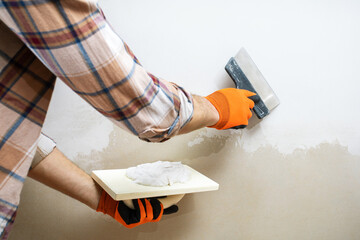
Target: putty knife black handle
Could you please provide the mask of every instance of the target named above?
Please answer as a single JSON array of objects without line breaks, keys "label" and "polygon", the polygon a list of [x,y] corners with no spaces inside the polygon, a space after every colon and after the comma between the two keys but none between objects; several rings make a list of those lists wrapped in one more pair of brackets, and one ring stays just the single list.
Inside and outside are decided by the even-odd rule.
[{"label": "putty knife black handle", "polygon": [[[229,61],[225,67],[225,69],[235,83],[237,89],[243,89],[256,93],[257,95],[250,97],[249,98],[254,101],[255,105],[253,109],[254,112],[260,120],[270,113],[268,109],[246,76],[236,61],[235,58],[232,57]],[[244,128],[240,126],[239,126],[238,128]]]}]

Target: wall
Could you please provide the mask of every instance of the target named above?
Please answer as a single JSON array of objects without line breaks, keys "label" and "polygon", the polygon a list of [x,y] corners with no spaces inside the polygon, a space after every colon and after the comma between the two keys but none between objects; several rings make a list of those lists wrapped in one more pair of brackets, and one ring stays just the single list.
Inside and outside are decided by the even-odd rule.
[{"label": "wall", "polygon": [[126,229],[110,218],[94,212],[81,204],[30,179],[26,181],[17,219],[10,239],[259,239],[360,239],[360,127],[359,123],[360,85],[360,2],[355,0],[283,1],[237,1],[233,0],[215,1],[207,0],[159,1],[108,0],[101,2],[105,14],[115,29],[130,46],[142,63],[150,72],[181,85],[197,94],[206,95],[217,89],[233,85],[223,69],[228,59],[244,45],[281,100],[281,105],[259,124],[247,130],[218,131],[211,129],[205,129],[175,138],[163,144],[145,143],[119,129],[97,113],[61,83],[57,83],[44,131],[55,139],[64,153],[87,172],[95,169],[124,168],[145,162],[160,160],[180,161],[191,166],[219,183],[220,191],[186,195],[179,204],[180,210],[177,214],[165,217],[160,223],[141,226],[131,230]]}]

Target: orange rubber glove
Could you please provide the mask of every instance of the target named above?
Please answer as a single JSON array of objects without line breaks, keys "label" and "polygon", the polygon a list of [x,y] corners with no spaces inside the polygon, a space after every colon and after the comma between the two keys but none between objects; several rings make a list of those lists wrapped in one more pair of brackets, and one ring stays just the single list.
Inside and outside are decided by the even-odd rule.
[{"label": "orange rubber glove", "polygon": [[214,125],[208,127],[215,128],[221,130],[230,128],[238,126],[245,127],[248,123],[248,119],[250,119],[252,115],[250,109],[254,108],[254,103],[249,97],[257,95],[254,93],[246,90],[233,88],[225,88],[217,91],[205,97],[217,110],[219,114],[219,121]]},{"label": "orange rubber glove", "polygon": [[135,209],[128,208],[123,201],[116,201],[109,195],[103,190],[96,212],[102,212],[109,215],[126,227],[128,228],[132,228],[145,223],[150,222],[156,222],[160,220],[164,212],[163,206],[159,200],[153,198],[151,199],[134,199],[133,202]]}]

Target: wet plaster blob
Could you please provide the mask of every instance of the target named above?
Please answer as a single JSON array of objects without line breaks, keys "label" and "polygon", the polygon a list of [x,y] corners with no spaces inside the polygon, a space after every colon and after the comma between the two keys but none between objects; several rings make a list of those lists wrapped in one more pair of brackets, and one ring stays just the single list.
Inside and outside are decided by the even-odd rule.
[{"label": "wet plaster blob", "polygon": [[135,167],[131,167],[126,170],[126,176],[135,182],[135,183],[147,186],[152,186],[159,187],[171,185],[175,183],[183,183],[187,182],[190,178],[190,171],[180,162],[156,161],[158,162],[141,164]]}]

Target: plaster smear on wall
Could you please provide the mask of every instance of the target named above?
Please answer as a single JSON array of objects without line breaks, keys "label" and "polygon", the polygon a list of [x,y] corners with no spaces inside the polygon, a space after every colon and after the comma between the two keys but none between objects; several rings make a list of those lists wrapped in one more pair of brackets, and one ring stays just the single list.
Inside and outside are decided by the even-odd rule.
[{"label": "plaster smear on wall", "polygon": [[[323,143],[307,149],[296,149],[290,154],[284,154],[269,145],[260,147],[255,152],[248,152],[232,135],[206,136],[206,131],[199,131],[188,135],[180,136],[162,144],[144,143],[123,131],[115,129],[110,135],[110,144],[102,151],[94,151],[89,155],[78,155],[75,160],[80,167],[85,168],[88,172],[92,169],[86,162],[91,162],[93,158],[100,159],[105,168],[124,168],[146,162],[153,162],[159,160],[180,160],[221,184],[220,190],[206,193],[188,194],[179,204],[180,209],[177,214],[166,216],[158,223],[145,225],[129,230],[108,217],[93,211],[79,203],[32,180],[26,180],[18,216],[10,239],[79,239],[165,239],[287,239],[360,239],[360,205],[360,157],[350,154],[345,146],[335,143]],[[188,143],[195,140],[199,135],[203,136],[201,143],[189,146]]]},{"label": "plaster smear on wall", "polygon": [[[231,129],[224,131],[218,131],[211,129],[205,129],[199,132],[197,136],[193,140],[189,141],[188,146],[191,147],[203,143],[204,137],[211,138],[215,138],[227,136],[236,140],[237,144],[242,145],[247,152],[254,152],[262,146],[271,146],[279,150],[280,153],[289,154],[298,149],[306,149],[317,145],[324,142],[332,143],[333,142],[346,146],[350,153],[360,156],[360,137],[355,131],[352,135],[347,132],[342,134],[332,135],[331,131],[320,133],[315,129],[318,124],[314,124],[314,129],[308,128],[301,131],[296,130],[297,126],[294,126],[293,130],[289,129],[278,129],[276,130],[268,126],[259,124],[246,129],[240,130]],[[271,119],[271,116],[267,117]]]}]

